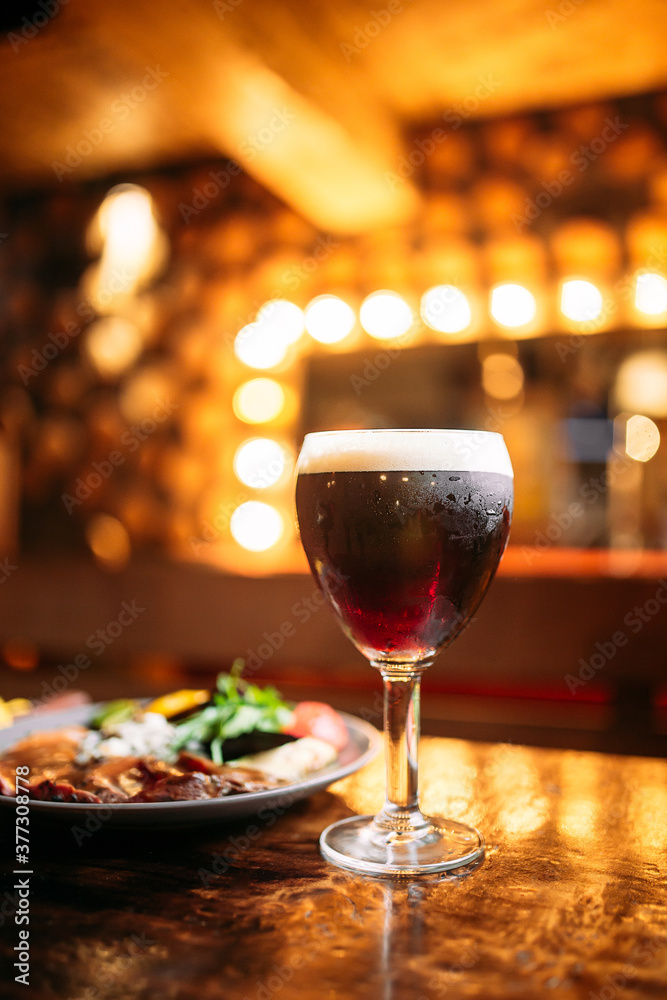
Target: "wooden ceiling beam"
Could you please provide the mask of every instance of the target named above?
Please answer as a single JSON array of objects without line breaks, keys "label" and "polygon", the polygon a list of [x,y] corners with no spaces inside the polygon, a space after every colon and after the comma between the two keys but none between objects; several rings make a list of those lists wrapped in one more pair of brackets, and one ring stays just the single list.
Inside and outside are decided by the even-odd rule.
[{"label": "wooden ceiling beam", "polygon": [[[0,170],[6,176],[37,180],[93,176],[194,153],[226,155],[320,228],[349,234],[407,220],[419,201],[409,180],[396,184],[390,178],[401,152],[398,128],[348,82],[340,116],[333,113],[330,100],[321,105],[282,78],[251,51],[231,20],[221,20],[212,3],[172,0],[167,10],[159,0],[137,0],[130,13],[102,0],[90,0],[84,5],[67,5],[42,37],[36,36],[0,66],[0,118],[9,122],[6,132],[0,132]],[[328,93],[345,90],[341,74]],[[303,49],[294,53],[295,64],[302,65]],[[40,95],[35,92],[35,80],[41,80]],[[17,106],[16,93],[25,95]]]},{"label": "wooden ceiling beam", "polygon": [[[2,43],[0,62],[0,180],[13,185],[108,175],[195,157],[227,155],[319,227],[330,231],[361,232],[408,219],[419,202],[406,165],[405,135],[414,124],[430,121],[453,128],[467,119],[616,97],[667,85],[667,21],[662,0],[598,0],[581,3],[562,0],[385,0],[377,6],[342,0],[135,0],[131,6],[91,0],[62,5],[54,18],[31,37]],[[154,87],[142,82],[156,66],[165,74]]]}]

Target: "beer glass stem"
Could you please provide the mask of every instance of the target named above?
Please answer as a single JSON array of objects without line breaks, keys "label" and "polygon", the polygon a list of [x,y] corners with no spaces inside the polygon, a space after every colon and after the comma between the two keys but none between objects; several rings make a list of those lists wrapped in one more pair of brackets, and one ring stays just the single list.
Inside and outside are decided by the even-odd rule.
[{"label": "beer glass stem", "polygon": [[418,782],[418,757],[420,726],[420,692],[421,674],[430,663],[383,664],[373,663],[380,669],[384,686],[384,720],[386,767],[386,799],[382,810],[375,818],[376,825],[382,829],[405,835],[423,835],[431,826],[419,809]]}]

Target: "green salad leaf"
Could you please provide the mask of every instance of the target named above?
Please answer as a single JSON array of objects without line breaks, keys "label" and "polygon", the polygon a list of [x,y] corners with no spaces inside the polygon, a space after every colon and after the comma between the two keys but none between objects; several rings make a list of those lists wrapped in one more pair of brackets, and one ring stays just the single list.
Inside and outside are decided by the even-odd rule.
[{"label": "green salad leaf", "polygon": [[241,676],[245,661],[238,659],[233,663],[230,673],[219,673],[211,703],[191,715],[176,726],[176,739],[173,748],[177,750],[192,744],[200,744],[209,748],[212,759],[218,764],[224,763],[224,741],[255,731],[279,733],[289,722],[293,714],[290,706],[273,686],[260,687],[245,680]]},{"label": "green salad leaf", "polygon": [[104,703],[90,722],[90,727],[94,729],[102,729],[106,726],[112,725],[131,720],[140,709],[141,707],[138,701],[131,699],[119,699]]}]

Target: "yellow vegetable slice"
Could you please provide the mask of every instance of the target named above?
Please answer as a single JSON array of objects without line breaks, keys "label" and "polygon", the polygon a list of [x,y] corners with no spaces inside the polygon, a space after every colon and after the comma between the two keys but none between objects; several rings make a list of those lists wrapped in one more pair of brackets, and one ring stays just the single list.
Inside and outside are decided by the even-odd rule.
[{"label": "yellow vegetable slice", "polygon": [[13,724],[14,717],[7,704],[4,700],[0,699],[0,728],[5,728]]},{"label": "yellow vegetable slice", "polygon": [[30,713],[33,707],[30,700],[23,698],[14,698],[5,703],[14,717],[24,715]]},{"label": "yellow vegetable slice", "polygon": [[148,712],[154,712],[162,715],[166,718],[171,718],[187,711],[193,710],[209,701],[211,696],[210,691],[206,690],[183,689],[155,698],[144,710]]}]

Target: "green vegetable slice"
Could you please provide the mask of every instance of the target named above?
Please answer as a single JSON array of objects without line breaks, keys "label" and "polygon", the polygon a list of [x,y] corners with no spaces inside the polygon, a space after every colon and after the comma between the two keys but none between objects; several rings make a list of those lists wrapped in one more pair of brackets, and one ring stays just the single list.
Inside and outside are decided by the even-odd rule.
[{"label": "green vegetable slice", "polygon": [[128,699],[118,699],[104,704],[98,712],[93,718],[90,724],[91,728],[96,729],[101,729],[107,726],[117,724],[132,719],[139,709],[140,705],[136,700]]}]

